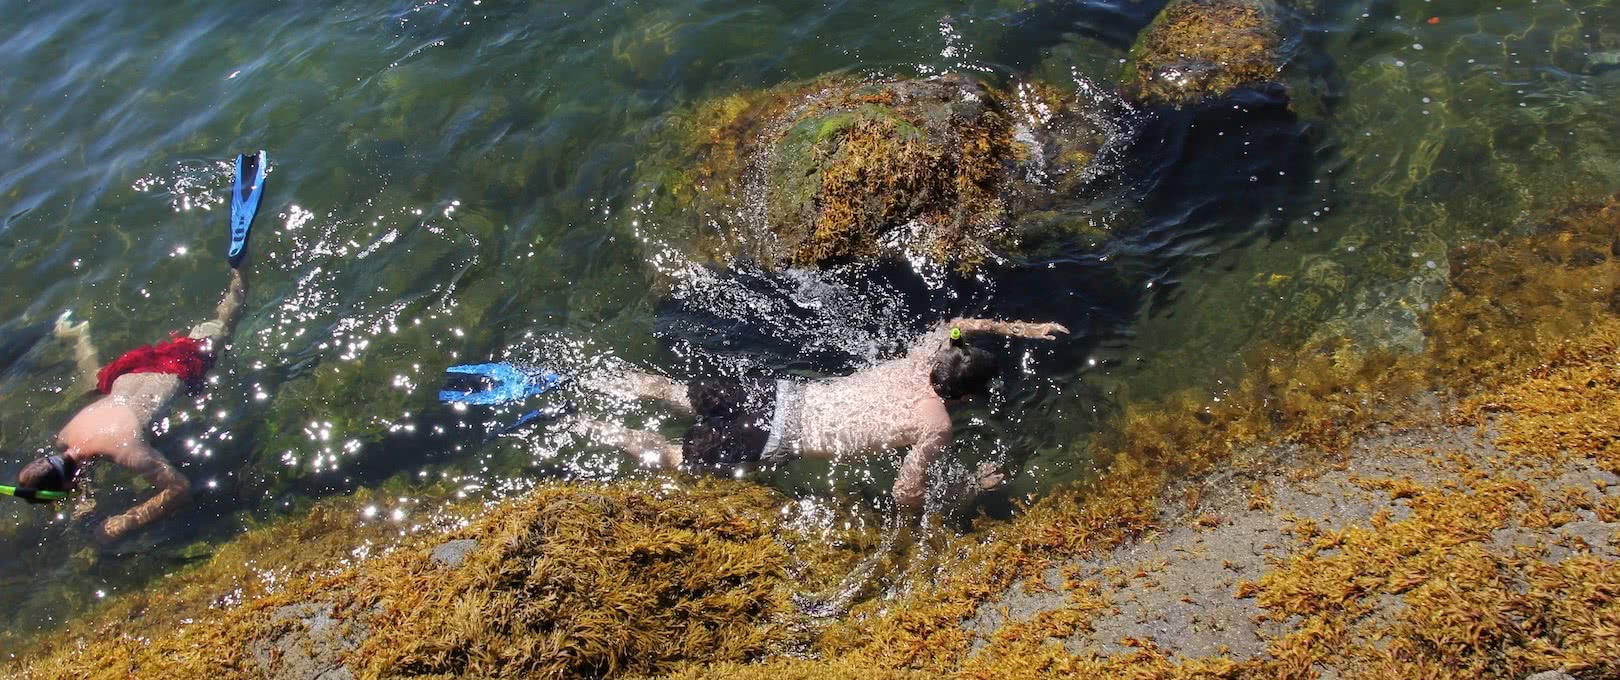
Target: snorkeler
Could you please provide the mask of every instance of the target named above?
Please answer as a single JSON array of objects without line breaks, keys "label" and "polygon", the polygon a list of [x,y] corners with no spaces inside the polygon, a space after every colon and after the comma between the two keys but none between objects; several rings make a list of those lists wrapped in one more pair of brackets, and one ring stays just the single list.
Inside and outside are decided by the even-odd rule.
[{"label": "snorkeler", "polygon": [[146,433],[184,386],[194,393],[200,389],[204,375],[233,331],[243,309],[247,288],[240,266],[250,225],[267,169],[264,151],[252,156],[238,156],[233,194],[231,243],[228,251],[229,281],[212,320],[202,322],[182,336],[176,332],[170,340],[132,350],[97,370],[96,350],[89,336],[88,322],[70,323],[67,314],[57,325],[57,336],[76,339],[75,352],[80,371],[102,396],[75,414],[56,436],[57,453],[30,462],[19,471],[17,486],[6,491],[32,503],[51,502],[72,491],[80,471],[92,461],[106,459],[140,476],[158,490],[154,496],[124,512],[106,519],[94,529],[98,542],[116,541],[172,512],[188,498],[190,481],[147,441]]},{"label": "snorkeler", "polygon": [[[677,446],[657,434],[585,419],[578,424],[600,443],[627,450],[652,467],[727,470],[754,463],[775,464],[801,457],[832,459],[909,447],[892,490],[897,504],[912,509],[922,506],[928,466],[954,438],[947,404],[982,394],[999,371],[995,354],[962,343],[963,333],[992,333],[1014,337],[1050,340],[1069,330],[1059,324],[956,319],[927,332],[900,358],[878,364],[846,376],[808,382],[778,381],[701,380],[688,384],[632,370],[580,380],[592,389],[624,398],[647,398],[666,402],[699,419]],[[978,472],[980,486],[987,490],[997,487],[1005,478],[987,463]]]}]

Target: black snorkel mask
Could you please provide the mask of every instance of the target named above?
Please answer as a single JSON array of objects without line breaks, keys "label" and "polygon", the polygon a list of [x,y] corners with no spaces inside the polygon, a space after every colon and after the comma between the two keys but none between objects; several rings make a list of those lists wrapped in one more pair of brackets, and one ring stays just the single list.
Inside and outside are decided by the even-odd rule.
[{"label": "black snorkel mask", "polygon": [[59,454],[54,454],[44,458],[51,469],[51,474],[45,481],[51,485],[65,490],[54,490],[28,486],[16,486],[0,485],[0,495],[12,496],[33,503],[48,503],[63,500],[70,494],[66,490],[71,483],[75,465]]}]

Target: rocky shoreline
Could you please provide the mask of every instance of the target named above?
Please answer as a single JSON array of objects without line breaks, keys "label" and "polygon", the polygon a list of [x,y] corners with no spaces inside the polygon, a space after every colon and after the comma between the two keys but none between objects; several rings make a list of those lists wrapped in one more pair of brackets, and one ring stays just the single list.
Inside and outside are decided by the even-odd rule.
[{"label": "rocky shoreline", "polygon": [[[16,670],[21,677],[232,676],[281,677],[475,676],[878,677],[1522,677],[1551,672],[1586,679],[1620,674],[1620,383],[1620,205],[1610,199],[1548,215],[1531,236],[1461,247],[1451,258],[1451,290],[1426,313],[1422,354],[1358,347],[1351,338],[1259,353],[1248,376],[1216,402],[1198,393],[1127,408],[1116,431],[1094,443],[1114,461],[1099,478],[1043,498],[1010,522],[988,522],[930,545],[935,560],[898,594],[870,599],[831,619],[808,617],[793,598],[836,582],[872,548],[851,535],[834,541],[794,536],[779,520],[783,498],[761,487],[729,481],[550,485],[479,512],[465,524],[406,537],[387,550],[319,569],[306,566],[271,587],[242,595],[242,556],[226,549],[209,564],[116,602],[24,654]],[[279,541],[315,546],[336,528],[315,514],[307,532],[282,526]]]}]

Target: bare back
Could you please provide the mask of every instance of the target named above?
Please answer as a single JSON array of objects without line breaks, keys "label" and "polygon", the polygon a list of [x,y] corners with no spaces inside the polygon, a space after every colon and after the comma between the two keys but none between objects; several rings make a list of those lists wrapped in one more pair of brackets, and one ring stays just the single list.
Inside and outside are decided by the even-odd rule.
[{"label": "bare back", "polygon": [[152,422],[167,406],[181,388],[182,382],[173,375],[157,373],[136,373],[119,377],[113,384],[111,393],[97,400],[77,413],[58,434],[58,448],[75,451],[83,458],[108,458],[121,465],[128,467],[136,456],[144,455],[147,449],[146,434]]},{"label": "bare back", "polygon": [[910,356],[876,365],[848,376],[815,381],[805,387],[800,448],[802,455],[819,458],[834,458],[913,446],[927,434],[950,430],[950,420],[943,401],[930,386],[927,362]]}]

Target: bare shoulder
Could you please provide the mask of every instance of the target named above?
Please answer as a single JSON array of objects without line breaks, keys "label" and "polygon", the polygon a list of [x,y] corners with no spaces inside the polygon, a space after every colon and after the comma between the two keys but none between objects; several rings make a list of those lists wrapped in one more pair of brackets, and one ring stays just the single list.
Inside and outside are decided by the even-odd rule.
[{"label": "bare shoulder", "polygon": [[914,361],[931,359],[934,354],[950,344],[950,332],[953,327],[954,320],[936,324],[914,340],[908,350],[905,358]]},{"label": "bare shoulder", "polygon": [[925,433],[938,432],[950,432],[952,425],[950,416],[943,400],[936,395],[930,393],[927,398],[919,400],[916,409],[917,421],[921,430]]},{"label": "bare shoulder", "polygon": [[85,455],[108,459],[123,467],[142,464],[150,454],[142,424],[128,407],[110,398],[102,398],[82,409],[60,431],[57,438],[59,446],[80,451]]},{"label": "bare shoulder", "polygon": [[128,441],[108,442],[108,446],[102,447],[99,452],[101,457],[112,462],[117,465],[137,473],[143,472],[150,468],[155,462],[145,446]]}]

